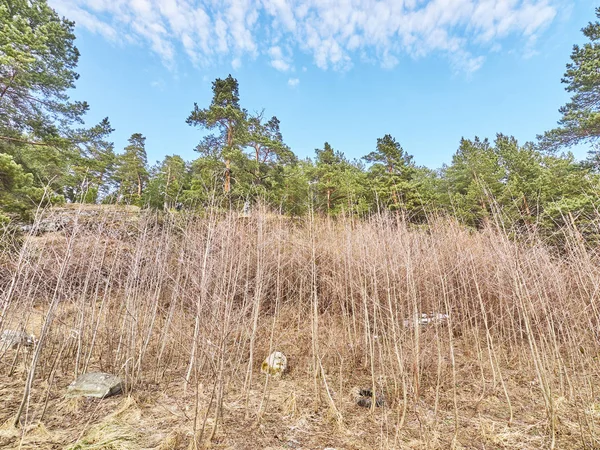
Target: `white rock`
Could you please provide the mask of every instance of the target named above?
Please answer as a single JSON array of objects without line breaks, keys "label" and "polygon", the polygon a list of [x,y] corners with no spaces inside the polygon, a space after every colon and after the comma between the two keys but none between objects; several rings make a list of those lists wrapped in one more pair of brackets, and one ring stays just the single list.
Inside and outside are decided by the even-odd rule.
[{"label": "white rock", "polygon": [[280,375],[287,370],[287,359],[285,355],[281,352],[275,351],[265,359],[261,366],[261,372],[270,375]]},{"label": "white rock", "polygon": [[425,326],[431,324],[436,324],[440,325],[447,324],[449,318],[449,314],[435,313],[430,314],[424,313],[419,314],[415,314],[412,319],[406,319],[403,323],[405,328],[411,328],[417,326]]}]

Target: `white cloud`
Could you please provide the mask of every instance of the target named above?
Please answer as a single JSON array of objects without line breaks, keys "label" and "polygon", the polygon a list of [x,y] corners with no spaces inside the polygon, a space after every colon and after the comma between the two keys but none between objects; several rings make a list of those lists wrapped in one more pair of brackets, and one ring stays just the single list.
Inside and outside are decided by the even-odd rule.
[{"label": "white cloud", "polygon": [[234,68],[239,67],[245,58],[253,59],[261,55],[267,56],[272,67],[283,72],[292,71],[294,58],[298,53],[310,54],[316,67],[324,69],[348,70],[356,62],[373,61],[385,68],[395,67],[403,54],[416,58],[436,54],[444,55],[455,70],[470,72],[477,70],[483,63],[486,53],[499,49],[512,50],[504,41],[513,36],[521,41],[512,48],[526,48],[525,54],[533,54],[535,43],[541,32],[556,18],[558,0],[269,0],[48,0],[60,13],[76,21],[78,25],[111,41],[121,43],[135,42],[149,47],[168,66],[174,66],[178,54],[183,53],[197,66],[211,65],[229,56]]},{"label": "white cloud", "polygon": [[274,60],[272,61],[271,62],[271,66],[276,69],[280,71],[285,72],[289,70],[291,66],[284,61],[282,60]]},{"label": "white cloud", "polygon": [[279,71],[286,72],[291,69],[291,64],[287,61],[290,60],[286,57],[284,57],[281,47],[277,46],[272,46],[267,52],[271,60],[270,65]]},{"label": "white cloud", "polygon": [[234,58],[231,63],[232,67],[234,70],[238,70],[242,65],[242,62],[240,58]]},{"label": "white cloud", "polygon": [[288,79],[288,85],[291,87],[297,87],[300,82],[301,81],[297,78],[292,78]]},{"label": "white cloud", "polygon": [[56,0],[52,2],[54,7],[61,15],[67,16],[70,20],[74,20],[77,24],[93,33],[96,33],[101,35],[109,41],[116,42],[118,34],[116,30],[110,25],[97,19],[93,13],[81,8],[76,5],[71,5],[69,0]]}]

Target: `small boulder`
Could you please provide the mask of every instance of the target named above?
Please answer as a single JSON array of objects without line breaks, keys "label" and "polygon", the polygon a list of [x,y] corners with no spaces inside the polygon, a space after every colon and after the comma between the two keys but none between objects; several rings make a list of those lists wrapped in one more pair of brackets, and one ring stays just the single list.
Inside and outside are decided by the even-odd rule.
[{"label": "small boulder", "polygon": [[0,336],[0,351],[4,351],[8,349],[16,349],[20,347],[24,347],[30,349],[34,346],[35,340],[35,336],[28,334],[23,331],[9,330],[4,330]]},{"label": "small boulder", "polygon": [[280,352],[276,351],[269,355],[266,359],[261,366],[261,372],[265,374],[275,376],[283,374],[287,369],[287,359],[285,355]]},{"label": "small boulder", "polygon": [[89,397],[104,398],[121,393],[123,389],[123,383],[120,378],[107,373],[99,372],[91,372],[93,373],[82,374],[73,382],[67,387],[67,397]]}]

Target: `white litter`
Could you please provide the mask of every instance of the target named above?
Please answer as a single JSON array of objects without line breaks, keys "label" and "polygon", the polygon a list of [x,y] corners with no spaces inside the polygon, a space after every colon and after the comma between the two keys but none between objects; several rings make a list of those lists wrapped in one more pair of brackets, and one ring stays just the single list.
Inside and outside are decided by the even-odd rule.
[{"label": "white litter", "polygon": [[412,319],[405,319],[403,323],[405,328],[412,328],[418,326],[425,326],[433,324],[441,325],[445,325],[449,320],[449,314],[437,313],[433,313],[429,314],[425,313],[421,313],[419,314],[415,314]]}]

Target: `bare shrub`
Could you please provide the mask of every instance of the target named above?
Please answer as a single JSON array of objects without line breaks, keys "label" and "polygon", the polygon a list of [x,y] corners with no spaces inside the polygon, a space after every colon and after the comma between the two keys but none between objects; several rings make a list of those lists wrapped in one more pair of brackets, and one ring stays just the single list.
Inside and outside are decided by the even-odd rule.
[{"label": "bare shrub", "polygon": [[[395,447],[401,439],[418,439],[440,448],[473,438],[491,443],[516,438],[497,428],[500,424],[523,430],[541,427],[542,446],[598,446],[597,405],[600,269],[598,254],[584,247],[575,233],[565,230],[568,244],[560,254],[532,234],[516,241],[491,226],[477,233],[447,219],[433,219],[426,229],[415,229],[395,217],[375,216],[367,220],[306,218],[301,223],[263,210],[249,217],[209,210],[201,217],[155,217],[141,213],[134,219],[121,220],[118,210],[100,211],[90,220],[73,209],[70,225],[58,232],[26,236],[19,252],[5,250],[1,256],[0,330],[22,329],[39,337],[34,360],[23,367],[32,375],[33,397],[25,400],[25,423],[40,419],[55,380],[70,379],[93,368],[123,376],[129,392],[141,392],[153,385],[177,385],[192,403],[187,423],[197,444],[228,431],[225,402],[240,404],[246,420],[260,421],[273,406],[277,393],[272,381],[260,375],[260,363],[273,349],[285,352],[291,367],[283,381],[292,380],[296,389],[282,400],[289,412],[304,407],[328,410],[337,426],[354,427],[357,413],[351,394],[356,387],[386,394],[385,407],[371,409],[379,418],[382,446]],[[447,323],[407,327],[403,321],[421,313],[449,314]],[[13,374],[17,358],[1,357],[0,374]],[[529,448],[524,436],[518,448]],[[541,443],[532,438],[531,449]]]}]

